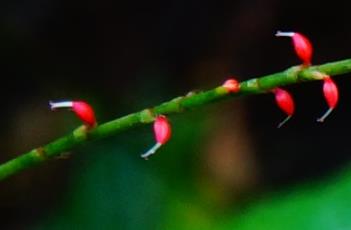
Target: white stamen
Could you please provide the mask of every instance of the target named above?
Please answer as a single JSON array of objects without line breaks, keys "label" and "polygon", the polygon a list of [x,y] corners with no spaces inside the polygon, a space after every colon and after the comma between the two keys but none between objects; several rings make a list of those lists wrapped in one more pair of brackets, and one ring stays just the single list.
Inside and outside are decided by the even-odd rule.
[{"label": "white stamen", "polygon": [[324,122],[325,119],[330,115],[333,110],[333,108],[329,108],[322,117],[318,118],[317,121],[318,122]]},{"label": "white stamen", "polygon": [[277,128],[280,128],[293,116],[289,115],[291,116],[287,116],[283,121],[278,124]]},{"label": "white stamen", "polygon": [[287,32],[277,31],[275,35],[275,36],[280,37],[293,37],[295,34],[295,32]]},{"label": "white stamen", "polygon": [[162,145],[161,143],[157,142],[154,146],[145,153],[140,156],[146,160],[148,160],[148,158],[149,156],[154,154]]},{"label": "white stamen", "polygon": [[54,102],[52,102],[51,100],[49,103],[51,110],[54,110],[58,108],[72,108],[73,106],[73,102],[71,101]]}]

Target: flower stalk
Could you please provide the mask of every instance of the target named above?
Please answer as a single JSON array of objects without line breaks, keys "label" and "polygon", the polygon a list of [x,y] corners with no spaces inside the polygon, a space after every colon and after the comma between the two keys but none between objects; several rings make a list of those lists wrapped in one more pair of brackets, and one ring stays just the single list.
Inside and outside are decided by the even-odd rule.
[{"label": "flower stalk", "polygon": [[255,94],[266,93],[275,88],[287,85],[311,81],[321,80],[315,76],[316,71],[321,72],[330,76],[334,76],[347,73],[351,73],[351,59],[346,59],[315,66],[311,66],[304,68],[292,67],[284,71],[260,77],[247,80],[240,83],[240,90],[236,93],[229,92],[227,89],[221,86],[205,91],[179,97],[161,104],[157,106],[139,111],[96,126],[88,132],[84,129],[78,128],[68,135],[61,137],[46,145],[34,149],[10,160],[4,163],[0,164],[0,181],[24,170],[41,164],[60,155],[64,152],[71,150],[87,142],[107,137],[144,124],[152,123],[157,115],[161,114],[168,115],[182,112],[222,100],[239,96],[243,96]]}]

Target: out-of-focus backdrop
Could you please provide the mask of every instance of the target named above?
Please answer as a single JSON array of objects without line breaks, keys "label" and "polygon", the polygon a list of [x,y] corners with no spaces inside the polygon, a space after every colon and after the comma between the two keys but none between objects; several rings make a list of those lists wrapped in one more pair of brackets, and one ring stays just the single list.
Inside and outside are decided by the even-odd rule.
[{"label": "out-of-focus backdrop", "polygon": [[[173,128],[173,136],[170,142],[148,161],[141,160],[140,155],[154,143],[151,126],[139,127],[104,140],[96,141],[75,149],[62,158],[23,172],[0,183],[0,229],[161,229],[202,229],[351,229],[351,151],[349,146],[351,122],[351,78],[347,76],[334,78],[340,89],[340,104],[323,125],[315,121],[327,108],[322,93],[322,82],[312,82],[287,87],[295,97],[297,108],[296,115],[280,130],[275,126],[285,116],[276,106],[271,94],[229,100],[182,114],[170,116]],[[100,123],[165,101],[193,90],[209,89],[220,84],[231,74],[242,80],[279,71],[300,63],[293,51],[290,39],[273,37],[277,30],[302,32],[312,40],[315,49],[313,63],[317,64],[351,57],[349,14],[351,3],[347,1],[288,1],[268,0],[230,1],[226,2],[181,0],[161,1],[130,1],[4,0],[0,3],[0,34],[1,80],[0,161],[4,162],[24,152],[66,134],[80,124],[73,114],[65,111],[50,112],[47,101],[58,99],[82,99],[92,103]]]}]

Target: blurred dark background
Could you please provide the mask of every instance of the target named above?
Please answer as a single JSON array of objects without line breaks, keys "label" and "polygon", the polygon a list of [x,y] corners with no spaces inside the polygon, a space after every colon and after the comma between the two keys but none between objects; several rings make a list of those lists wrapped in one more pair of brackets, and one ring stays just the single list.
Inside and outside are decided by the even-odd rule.
[{"label": "blurred dark background", "polygon": [[[269,94],[230,100],[171,117],[173,128],[173,139],[146,163],[138,156],[154,143],[150,126],[137,128],[104,140],[93,142],[73,150],[71,157],[52,161],[19,174],[0,183],[0,229],[291,229],[338,229],[351,227],[348,192],[351,188],[350,150],[348,145],[351,123],[351,80],[346,76],[334,78],[340,89],[340,104],[323,125],[315,121],[327,108],[323,98],[321,82],[312,82],[287,87],[294,95],[297,106],[296,116],[282,129],[276,129],[276,125],[285,116],[275,105],[273,96]],[[58,99],[81,99],[89,101],[94,107],[100,123],[185,94],[191,90],[209,89],[220,84],[231,74],[242,80],[280,71],[300,63],[294,54],[290,39],[273,37],[277,30],[302,32],[310,38],[315,48],[313,64],[350,58],[349,1],[197,1],[75,1],[57,0],[9,1],[3,0],[0,4],[0,36],[2,91],[0,130],[1,162],[5,161],[70,132],[80,123],[70,112],[49,112],[48,101]]]}]

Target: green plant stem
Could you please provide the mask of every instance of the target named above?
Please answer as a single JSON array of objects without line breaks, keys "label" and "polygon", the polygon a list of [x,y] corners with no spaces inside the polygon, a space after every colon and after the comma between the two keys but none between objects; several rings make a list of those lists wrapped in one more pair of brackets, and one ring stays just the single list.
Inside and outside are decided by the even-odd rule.
[{"label": "green plant stem", "polygon": [[333,76],[351,72],[351,59],[347,59],[306,68],[299,66],[292,67],[284,71],[244,81],[240,83],[240,92],[236,93],[229,93],[224,87],[220,86],[210,90],[202,92],[192,92],[185,95],[163,103],[157,106],[124,116],[102,124],[91,130],[83,126],[79,127],[71,133],[52,142],[44,146],[34,149],[0,165],[0,181],[23,170],[36,165],[43,163],[52,158],[59,156],[64,152],[86,142],[110,136],[142,124],[151,123],[157,114],[167,114],[178,113],[224,99],[232,97],[269,92],[273,88],[306,81],[321,80],[321,73]]}]

